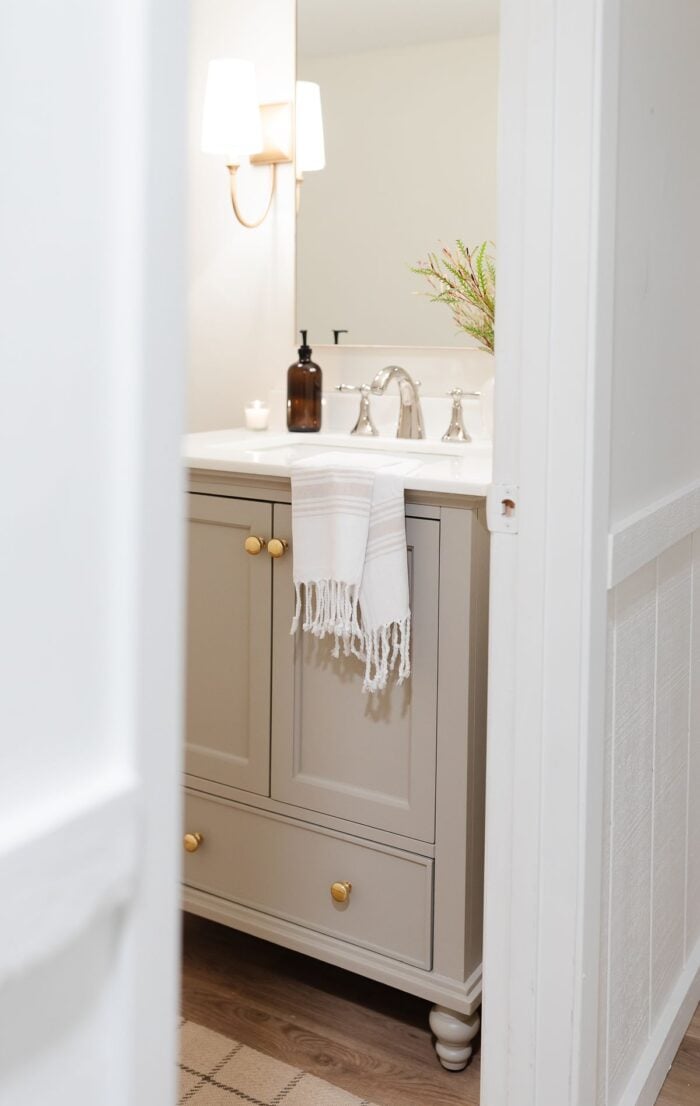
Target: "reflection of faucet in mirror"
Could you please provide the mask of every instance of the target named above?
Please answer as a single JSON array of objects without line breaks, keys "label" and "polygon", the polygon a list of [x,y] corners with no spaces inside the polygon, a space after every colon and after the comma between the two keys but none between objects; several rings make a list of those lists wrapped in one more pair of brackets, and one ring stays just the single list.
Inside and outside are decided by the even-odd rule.
[{"label": "reflection of faucet in mirror", "polygon": [[396,438],[422,439],[425,437],[421,407],[417,384],[406,370],[399,366],[392,365],[379,370],[372,383],[371,388],[373,394],[383,395],[389,383],[395,378],[398,383],[400,404]]}]

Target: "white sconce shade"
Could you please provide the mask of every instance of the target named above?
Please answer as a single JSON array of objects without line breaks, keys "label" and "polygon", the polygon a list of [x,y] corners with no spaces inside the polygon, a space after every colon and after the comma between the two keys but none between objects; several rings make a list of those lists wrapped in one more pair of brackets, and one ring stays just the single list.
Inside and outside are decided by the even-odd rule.
[{"label": "white sconce shade", "polygon": [[204,103],[201,145],[203,152],[226,157],[228,163],[238,165],[247,155],[258,153],[263,149],[262,127],[254,63],[244,60],[223,58],[210,61]]},{"label": "white sconce shade", "polygon": [[296,84],[296,166],[297,174],[324,169],[325,165],[325,150],[320,91],[319,85],[313,82],[299,81]]},{"label": "white sconce shade", "polygon": [[[277,165],[292,162],[292,103],[259,104],[254,63],[247,60],[223,58],[210,61],[203,110],[201,145],[203,153],[225,157],[229,174],[231,206],[235,217],[244,227],[253,229],[261,225],[269,213],[276,190]],[[269,191],[266,205],[259,217],[251,219],[242,213],[238,198],[237,179],[239,166],[249,157],[252,164],[269,167]]]}]

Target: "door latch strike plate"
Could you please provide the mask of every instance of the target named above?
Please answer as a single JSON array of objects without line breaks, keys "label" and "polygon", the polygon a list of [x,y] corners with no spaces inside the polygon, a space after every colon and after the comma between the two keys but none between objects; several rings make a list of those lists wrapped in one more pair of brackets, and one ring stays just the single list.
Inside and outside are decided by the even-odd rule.
[{"label": "door latch strike plate", "polygon": [[504,484],[492,484],[488,490],[486,502],[487,524],[490,533],[509,534],[518,534],[518,508],[519,490],[516,485]]}]

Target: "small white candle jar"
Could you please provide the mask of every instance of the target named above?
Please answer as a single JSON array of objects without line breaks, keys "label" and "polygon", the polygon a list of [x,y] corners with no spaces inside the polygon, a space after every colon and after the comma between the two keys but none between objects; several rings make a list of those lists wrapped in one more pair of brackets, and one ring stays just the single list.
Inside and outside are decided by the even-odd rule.
[{"label": "small white candle jar", "polygon": [[245,418],[246,428],[253,430],[266,430],[268,426],[269,416],[269,407],[263,400],[254,400],[245,406]]}]

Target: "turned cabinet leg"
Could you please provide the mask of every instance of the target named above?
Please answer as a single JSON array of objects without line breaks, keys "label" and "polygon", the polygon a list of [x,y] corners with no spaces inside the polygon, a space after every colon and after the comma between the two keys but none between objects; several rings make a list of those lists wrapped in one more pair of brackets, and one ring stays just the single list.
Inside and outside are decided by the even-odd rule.
[{"label": "turned cabinet leg", "polygon": [[435,1005],[431,1008],[429,1019],[430,1028],[436,1039],[435,1048],[442,1065],[449,1071],[459,1071],[465,1068],[473,1050],[471,1044],[479,1029],[480,1021],[478,1013],[468,1015],[457,1012],[440,1005]]}]

